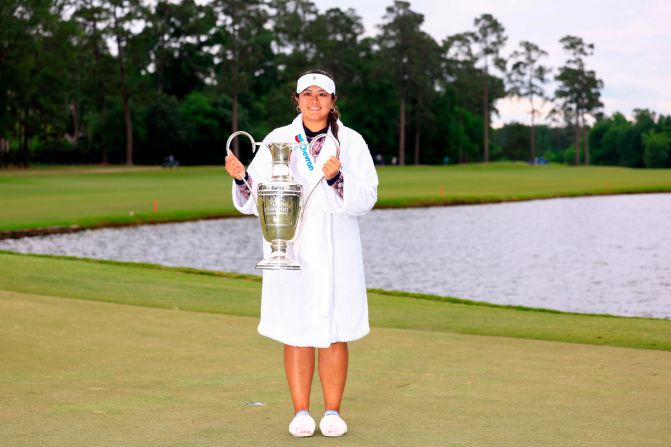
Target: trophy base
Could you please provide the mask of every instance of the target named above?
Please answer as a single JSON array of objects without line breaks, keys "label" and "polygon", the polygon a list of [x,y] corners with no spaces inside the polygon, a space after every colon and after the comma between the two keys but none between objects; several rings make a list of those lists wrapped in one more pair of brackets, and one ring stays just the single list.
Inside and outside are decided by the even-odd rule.
[{"label": "trophy base", "polygon": [[287,253],[287,241],[283,240],[273,240],[271,243],[271,252],[268,258],[265,258],[256,265],[256,269],[279,270],[301,270],[302,268],[300,264],[289,257]]},{"label": "trophy base", "polygon": [[256,265],[255,269],[270,270],[301,270],[302,268],[298,262],[294,261],[289,258],[276,258],[274,259],[265,259],[261,261]]}]

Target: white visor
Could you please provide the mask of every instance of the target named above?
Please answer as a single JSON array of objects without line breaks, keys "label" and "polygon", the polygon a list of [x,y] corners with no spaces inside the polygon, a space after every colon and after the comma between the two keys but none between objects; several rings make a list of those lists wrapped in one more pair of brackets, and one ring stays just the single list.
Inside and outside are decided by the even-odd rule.
[{"label": "white visor", "polygon": [[308,73],[299,78],[297,82],[296,93],[300,93],[306,89],[313,85],[320,87],[325,91],[330,94],[335,94],[336,89],[334,81],[330,78],[322,74],[316,73]]}]

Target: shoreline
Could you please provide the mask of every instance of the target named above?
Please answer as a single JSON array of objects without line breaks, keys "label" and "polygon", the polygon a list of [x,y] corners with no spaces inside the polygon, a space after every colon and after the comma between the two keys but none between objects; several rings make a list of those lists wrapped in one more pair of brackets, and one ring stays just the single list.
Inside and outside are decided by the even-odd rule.
[{"label": "shoreline", "polygon": [[[671,318],[642,316],[638,315],[622,315],[603,313],[593,313],[569,311],[548,308],[509,304],[501,304],[485,301],[426,293],[389,289],[367,288],[367,294],[423,301],[464,305],[469,306],[491,308],[499,310],[510,310],[523,312],[553,314],[568,316],[609,318],[636,320],[671,321]],[[14,255],[59,260],[83,262],[103,265],[142,268],[166,272],[173,272],[219,278],[236,279],[260,283],[263,276],[254,274],[211,270],[201,268],[178,266],[170,266],[161,264],[145,262],[123,261],[110,259],[92,258],[67,255],[57,255],[51,254],[18,252],[0,248],[0,255]]]},{"label": "shoreline", "polygon": [[[418,200],[388,199],[379,201],[373,210],[388,209],[421,208],[459,206],[469,206],[523,202],[539,200],[622,195],[649,194],[671,193],[671,186],[667,187],[644,190],[601,191],[542,195],[538,196],[520,197],[458,199],[428,199]],[[147,219],[139,217],[131,221],[102,221],[97,223],[80,225],[36,227],[14,230],[0,230],[0,240],[13,239],[59,234],[73,233],[90,230],[131,227],[145,225],[156,225],[242,217],[248,217],[236,212],[212,213],[205,213],[201,216],[183,218],[167,216],[163,218],[159,216]]]},{"label": "shoreline", "polygon": [[[259,276],[147,264],[45,255],[24,254],[4,251],[0,253],[0,264],[5,275],[0,276],[0,293],[19,293],[171,310],[258,318],[261,284]],[[572,313],[484,303],[447,297],[368,289],[370,326],[433,332],[505,337],[597,345],[604,345],[671,352],[671,320],[646,317],[630,317]]]}]

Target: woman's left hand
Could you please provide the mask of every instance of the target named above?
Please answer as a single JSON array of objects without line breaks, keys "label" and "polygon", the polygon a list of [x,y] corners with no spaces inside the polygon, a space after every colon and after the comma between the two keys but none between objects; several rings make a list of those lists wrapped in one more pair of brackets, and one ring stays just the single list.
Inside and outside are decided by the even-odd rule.
[{"label": "woman's left hand", "polygon": [[340,170],[341,166],[340,162],[335,156],[331,156],[325,163],[322,168],[324,175],[326,180],[330,180],[336,176]]}]

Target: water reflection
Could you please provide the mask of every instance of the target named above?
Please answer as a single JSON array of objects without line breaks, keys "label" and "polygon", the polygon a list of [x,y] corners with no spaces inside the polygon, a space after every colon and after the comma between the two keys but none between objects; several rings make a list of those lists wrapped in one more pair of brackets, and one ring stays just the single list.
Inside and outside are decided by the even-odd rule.
[{"label": "water reflection", "polygon": [[[368,287],[432,293],[506,304],[514,304],[581,312],[647,316],[671,318],[671,193],[548,200],[505,204],[375,211],[360,220]],[[118,229],[109,229],[0,242],[0,248],[21,251],[147,262],[258,274],[254,266],[261,256],[259,223],[253,217]]]}]

